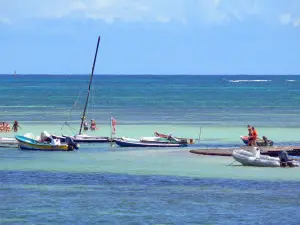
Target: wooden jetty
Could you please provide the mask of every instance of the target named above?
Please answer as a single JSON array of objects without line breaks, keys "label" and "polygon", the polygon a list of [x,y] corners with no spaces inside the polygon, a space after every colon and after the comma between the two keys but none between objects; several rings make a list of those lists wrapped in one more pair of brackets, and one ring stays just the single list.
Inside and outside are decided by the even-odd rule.
[{"label": "wooden jetty", "polygon": [[[235,150],[239,150],[244,149],[242,150],[252,151],[253,147],[249,146],[242,146],[238,148],[216,148],[198,149],[190,150],[191,153],[203,155],[220,156],[232,156],[232,152]],[[287,151],[288,154],[294,156],[300,156],[300,146],[263,146],[259,147],[261,151],[261,154],[266,155],[274,156],[278,156],[279,151]]]}]

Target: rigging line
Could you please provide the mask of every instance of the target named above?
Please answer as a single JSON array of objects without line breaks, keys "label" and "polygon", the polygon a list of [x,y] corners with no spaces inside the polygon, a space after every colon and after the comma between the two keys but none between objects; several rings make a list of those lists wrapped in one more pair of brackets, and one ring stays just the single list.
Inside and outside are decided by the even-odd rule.
[{"label": "rigging line", "polygon": [[77,104],[82,91],[81,90],[74,104],[69,113],[69,117],[71,113],[74,109]]},{"label": "rigging line", "polygon": [[70,130],[71,131],[74,133],[76,133],[76,130],[73,128],[71,126],[68,122],[65,122],[62,127],[61,130],[62,130],[65,125],[68,126],[68,127]]},{"label": "rigging line", "polygon": [[94,84],[92,84],[92,105],[93,117],[95,117],[95,97]]},{"label": "rigging line", "polygon": [[94,117],[94,104],[93,106],[94,102],[94,97],[93,88],[93,84],[91,84],[91,88],[90,97],[91,97],[89,102],[91,103],[90,114],[93,119]]},{"label": "rigging line", "polygon": [[91,85],[91,90],[90,94],[91,98],[90,97],[91,108],[90,112],[92,116],[92,118],[96,119],[95,118],[95,90],[94,88],[95,86],[93,82]]},{"label": "rigging line", "polygon": [[77,104],[80,96],[82,92],[83,91],[80,91],[74,104],[73,105],[73,106],[69,112],[68,118],[67,119],[67,121],[66,120],[65,123],[62,125],[61,130],[62,130],[66,123],[69,127],[71,125],[68,125],[68,122],[67,122],[70,118],[71,116],[72,111],[73,111]]}]

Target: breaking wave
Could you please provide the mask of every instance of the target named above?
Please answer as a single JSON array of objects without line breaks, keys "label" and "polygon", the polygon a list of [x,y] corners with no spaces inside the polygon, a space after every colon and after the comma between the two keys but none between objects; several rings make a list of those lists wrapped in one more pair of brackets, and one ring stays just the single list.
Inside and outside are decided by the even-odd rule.
[{"label": "breaking wave", "polygon": [[246,82],[270,82],[273,80],[229,80],[229,82],[233,83]]}]

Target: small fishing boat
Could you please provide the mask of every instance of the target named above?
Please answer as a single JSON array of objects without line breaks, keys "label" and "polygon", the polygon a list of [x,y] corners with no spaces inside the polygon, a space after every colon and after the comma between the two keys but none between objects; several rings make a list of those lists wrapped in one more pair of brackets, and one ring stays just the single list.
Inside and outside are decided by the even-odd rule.
[{"label": "small fishing boat", "polygon": [[178,143],[174,143],[168,142],[170,143],[156,142],[143,142],[137,139],[133,139],[124,137],[120,138],[116,138],[115,141],[116,144],[121,147],[184,147],[188,145],[186,144]]},{"label": "small fishing boat", "polygon": [[140,138],[140,141],[146,143],[176,143],[187,144],[185,140],[180,140],[176,138],[169,136],[168,138],[154,137],[144,137]]},{"label": "small fishing boat", "polygon": [[[177,139],[187,143],[188,144],[193,144],[194,142],[195,141],[191,138],[184,138],[174,137]],[[165,138],[167,138],[171,135],[161,134],[163,133],[154,132],[155,136],[158,137]]]},{"label": "small fishing boat", "polygon": [[58,141],[54,139],[49,138],[44,141],[40,141],[24,136],[17,135],[16,137],[15,135],[16,141],[17,139],[19,149],[24,150],[34,150],[53,151],[72,151],[79,148],[79,145],[74,143],[71,138],[66,138],[66,143],[62,144]]},{"label": "small fishing boat", "polygon": [[16,139],[15,138],[1,137],[0,138],[0,147],[11,148],[16,148],[18,147],[18,143]]},{"label": "small fishing boat", "polygon": [[[274,142],[272,140],[268,140],[267,137],[263,136],[262,138],[257,138],[256,142],[257,144],[257,146],[273,146]],[[249,141],[248,139],[250,138],[247,136],[242,136],[240,137],[242,141],[243,141],[245,145],[248,145]]]},{"label": "small fishing boat", "polygon": [[260,155],[260,150],[256,147],[254,147],[253,152],[252,154],[251,152],[244,150],[234,150],[232,154],[233,158],[244,166],[268,167],[287,167],[285,166],[294,167],[299,167],[299,163],[295,160],[289,160],[287,156],[286,152],[282,152],[282,154],[278,157],[273,157],[264,155]]}]

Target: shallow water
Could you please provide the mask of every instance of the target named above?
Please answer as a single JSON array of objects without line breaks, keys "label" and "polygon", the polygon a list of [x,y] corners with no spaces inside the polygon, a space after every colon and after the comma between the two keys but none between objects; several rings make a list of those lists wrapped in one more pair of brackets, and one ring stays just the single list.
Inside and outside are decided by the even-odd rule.
[{"label": "shallow water", "polygon": [[266,168],[244,167],[239,165],[239,163],[234,163],[233,166],[227,166],[234,161],[232,157],[218,157],[195,155],[188,151],[193,148],[156,149],[111,147],[107,144],[90,145],[82,144],[80,150],[72,152],[47,152],[23,151],[15,149],[1,149],[0,153],[1,157],[0,171],[43,171],[56,172],[79,173],[110,173],[140,175],[161,175],[203,178],[249,179],[254,180],[271,180],[275,181],[284,180],[298,181],[300,178],[300,170],[297,168],[286,169],[278,168]]}]

